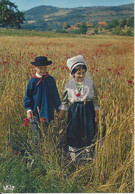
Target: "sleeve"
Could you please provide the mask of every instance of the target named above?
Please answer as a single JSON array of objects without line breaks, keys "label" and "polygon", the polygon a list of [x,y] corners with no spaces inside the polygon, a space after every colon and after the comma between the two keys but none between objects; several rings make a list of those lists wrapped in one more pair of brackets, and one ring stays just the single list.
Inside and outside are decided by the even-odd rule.
[{"label": "sleeve", "polygon": [[33,102],[32,89],[32,85],[30,81],[31,80],[29,80],[26,90],[24,99],[23,103],[24,107],[27,111],[29,110],[33,110]]},{"label": "sleeve", "polygon": [[55,108],[58,113],[59,111],[59,109],[60,103],[61,105],[59,93],[57,88],[55,78],[54,80],[54,101],[53,99],[54,103],[54,108]]},{"label": "sleeve", "polygon": [[64,90],[63,99],[61,105],[59,108],[60,110],[64,110],[67,111],[68,109],[68,104],[69,100],[68,99],[68,93],[66,89]]},{"label": "sleeve", "polygon": [[95,110],[99,110],[98,100],[97,95],[97,91],[95,85],[93,83],[93,87],[94,93],[93,102],[95,109]]}]

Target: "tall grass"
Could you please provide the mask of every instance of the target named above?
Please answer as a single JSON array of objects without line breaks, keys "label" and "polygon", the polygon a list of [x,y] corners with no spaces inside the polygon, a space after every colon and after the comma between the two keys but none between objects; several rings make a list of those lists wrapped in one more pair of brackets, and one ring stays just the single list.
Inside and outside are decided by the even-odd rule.
[{"label": "tall grass", "polygon": [[[134,183],[133,179],[134,171],[134,134],[133,127],[134,123],[133,118],[133,81],[134,77],[133,56],[133,39],[132,37],[108,36],[93,36],[90,38],[76,37],[72,38],[68,37],[27,37],[1,36],[0,41],[1,45],[0,50],[0,125],[0,167],[1,171],[0,176],[0,190],[3,191],[3,185],[9,183],[15,186],[14,192],[100,192],[133,192],[134,188]],[[31,135],[31,126],[26,127],[22,126],[26,113],[23,107],[23,98],[28,80],[31,76],[32,70],[30,64],[37,55],[45,55],[53,61],[53,65],[49,67],[48,72],[55,77],[61,98],[63,93],[63,88],[69,77],[69,72],[66,67],[66,61],[68,58],[81,53],[86,59],[88,68],[91,74],[97,89],[100,109],[97,140],[95,144],[95,157],[92,162],[78,163],[73,163],[67,155],[66,152],[65,132],[66,128],[66,115],[64,121],[59,121],[56,114],[55,120],[50,124],[47,135],[42,137],[40,154],[34,153],[34,148]],[[27,159],[23,153],[24,150],[29,152],[33,151],[33,157],[35,161],[32,168],[25,165]]]}]

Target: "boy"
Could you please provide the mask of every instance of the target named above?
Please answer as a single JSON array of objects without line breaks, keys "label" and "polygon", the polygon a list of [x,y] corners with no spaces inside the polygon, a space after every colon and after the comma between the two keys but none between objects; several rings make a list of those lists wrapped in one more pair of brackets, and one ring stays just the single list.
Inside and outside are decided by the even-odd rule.
[{"label": "boy", "polygon": [[60,105],[60,99],[55,80],[52,76],[48,74],[47,70],[47,66],[51,65],[53,61],[49,61],[46,56],[38,56],[40,57],[36,57],[34,62],[31,62],[31,63],[36,71],[36,74],[32,76],[33,77],[29,80],[24,99],[24,107],[27,111],[27,118],[30,119],[31,124],[32,122],[32,127],[34,139],[36,146],[39,142],[40,136],[40,134],[37,121],[40,122],[40,121],[44,121],[45,125],[45,131],[50,121],[54,119],[54,110],[55,108],[58,114],[59,110],[58,108]]}]

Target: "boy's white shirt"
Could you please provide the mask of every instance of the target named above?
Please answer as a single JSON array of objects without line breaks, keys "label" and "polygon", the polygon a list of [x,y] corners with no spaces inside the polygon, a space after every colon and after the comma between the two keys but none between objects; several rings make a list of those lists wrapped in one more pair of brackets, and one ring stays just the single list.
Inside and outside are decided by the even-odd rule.
[{"label": "boy's white shirt", "polygon": [[36,75],[38,78],[42,78],[42,76],[38,73],[36,71]]}]

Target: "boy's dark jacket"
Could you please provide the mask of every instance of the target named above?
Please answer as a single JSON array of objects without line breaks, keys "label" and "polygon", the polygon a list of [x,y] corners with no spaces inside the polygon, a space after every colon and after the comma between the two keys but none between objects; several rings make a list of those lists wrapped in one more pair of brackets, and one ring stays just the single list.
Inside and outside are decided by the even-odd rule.
[{"label": "boy's dark jacket", "polygon": [[28,85],[26,90],[24,99],[24,103],[23,103],[26,110],[32,109],[30,110],[32,110],[34,114],[38,114],[38,110],[37,108],[38,106],[40,110],[39,114],[40,118],[47,118],[45,119],[49,122],[54,119],[54,110],[55,108],[58,113],[59,111],[58,107],[60,106],[60,99],[56,84],[55,79],[51,76],[49,75],[48,77],[39,82],[39,78],[33,77],[29,80]]}]

